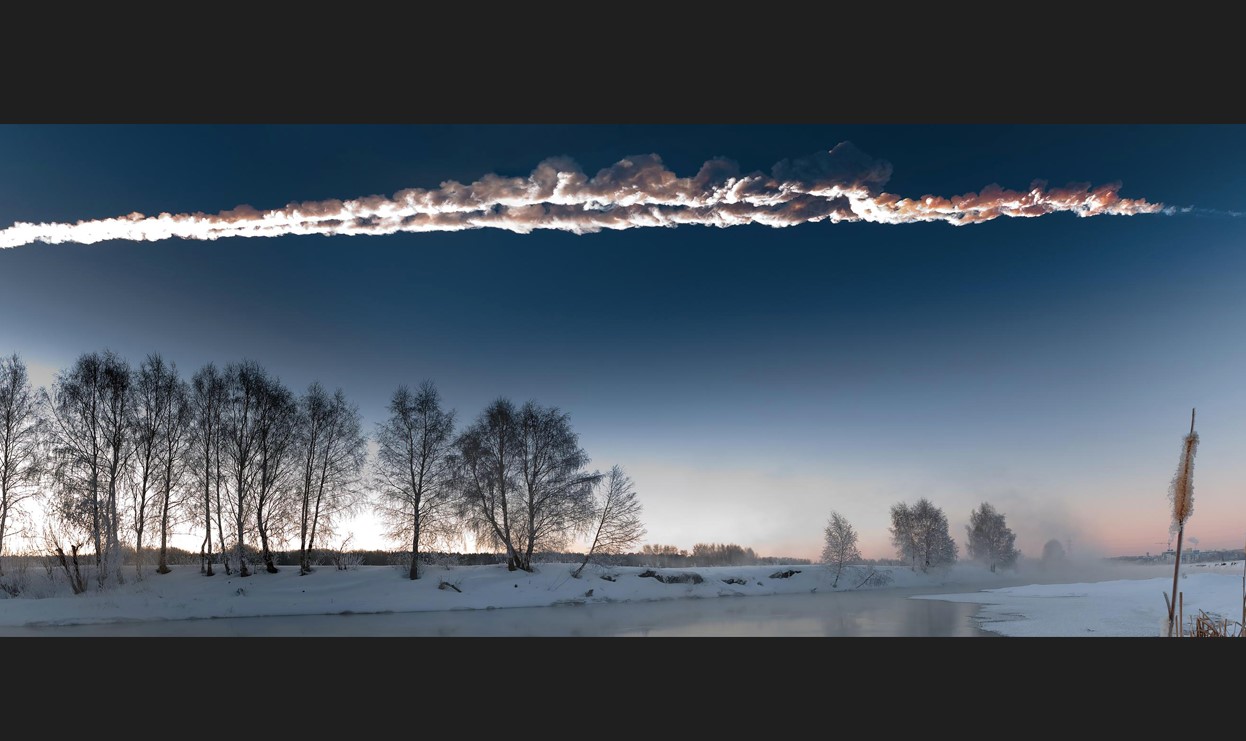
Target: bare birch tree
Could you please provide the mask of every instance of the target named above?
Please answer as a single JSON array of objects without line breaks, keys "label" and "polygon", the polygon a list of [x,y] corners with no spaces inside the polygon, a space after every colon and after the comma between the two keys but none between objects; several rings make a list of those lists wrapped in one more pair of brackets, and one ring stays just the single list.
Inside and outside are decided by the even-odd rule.
[{"label": "bare birch tree", "polygon": [[390,535],[411,545],[410,580],[420,577],[418,564],[422,538],[426,538],[429,532],[440,533],[452,514],[451,458],[454,448],[454,410],[443,410],[439,393],[432,382],[425,380],[414,395],[406,386],[400,386],[390,400],[388,420],[378,424],[377,440],[378,448],[372,474],[379,491],[377,512],[388,526]]},{"label": "bare birch tree", "polygon": [[248,360],[228,365],[225,370],[227,395],[223,410],[223,448],[230,490],[227,500],[234,541],[234,551],[239,577],[251,576],[247,563],[245,548],[255,505],[254,491],[257,475],[260,434],[260,407],[267,390],[268,374],[257,362]]},{"label": "bare birch tree", "polygon": [[162,378],[162,396],[167,406],[159,434],[161,442],[159,481],[157,506],[160,540],[157,573],[166,574],[170,572],[168,561],[168,542],[171,529],[186,503],[183,485],[189,460],[187,454],[192,433],[192,413],[190,391],[187,383],[178,377],[176,365],[169,361],[158,375]]},{"label": "bare birch tree", "polygon": [[618,554],[633,548],[646,533],[640,518],[642,507],[637,498],[633,482],[620,466],[614,465],[603,481],[604,485],[593,506],[594,511],[591,543],[580,566],[571,575],[577,579],[591,559],[600,554]]},{"label": "bare birch tree", "polygon": [[553,407],[542,407],[529,400],[519,414],[520,472],[520,497],[519,544],[523,547],[519,567],[532,571],[532,555],[538,550],[556,550],[562,547],[570,537],[586,528],[593,517],[593,491],[603,474],[584,470],[591,459],[579,445],[578,436],[572,429],[568,415]]},{"label": "bare birch tree", "polygon": [[37,486],[44,462],[40,446],[41,440],[42,414],[39,396],[31,386],[25,364],[18,355],[0,359],[0,575],[3,575],[3,559],[6,539],[16,518],[23,513],[23,502],[32,499],[38,492]]},{"label": "bare birch tree", "polygon": [[512,519],[519,516],[515,503],[510,501],[518,484],[518,412],[508,399],[500,398],[490,404],[455,441],[455,480],[459,498],[459,516],[478,541],[488,547],[505,549],[508,571],[520,568],[512,531]]},{"label": "bare birch tree", "polygon": [[135,574],[142,579],[143,551],[143,537],[152,519],[152,512],[148,505],[154,497],[162,469],[160,457],[163,451],[162,433],[166,426],[165,418],[170,410],[165,396],[167,384],[164,379],[166,367],[160,355],[149,355],[143,362],[135,376],[133,402],[130,409],[132,417],[130,423],[134,460],[130,507],[131,525],[135,540]]},{"label": "bare birch tree", "polygon": [[367,456],[367,441],[357,407],[349,403],[340,388],[332,396],[317,382],[313,382],[298,401],[298,418],[296,440],[296,500],[292,506],[293,526],[298,530],[300,575],[310,574],[317,540],[333,535],[334,525],[341,517],[355,512],[362,498],[361,479]]},{"label": "bare birch tree", "polygon": [[204,525],[203,558],[200,571],[207,576],[214,576],[212,537],[214,513],[222,554],[225,550],[221,512],[223,425],[223,410],[228,391],[225,376],[210,362],[192,376],[190,407],[192,421],[190,442],[187,451],[187,466],[193,473],[193,479],[198,493],[196,507]]},{"label": "bare birch tree", "polygon": [[106,475],[107,538],[106,552],[109,569],[119,582],[123,580],[121,570],[122,565],[120,536],[122,515],[121,507],[124,483],[128,476],[134,448],[130,432],[133,398],[133,374],[129,363],[111,351],[103,353],[103,394],[99,408],[104,440],[104,471]]},{"label": "bare birch tree", "polygon": [[506,551],[508,569],[532,571],[532,555],[538,550],[554,550],[562,546],[570,535],[583,530],[592,517],[592,489],[602,475],[584,471],[589,459],[570,426],[569,417],[555,408],[543,408],[531,401],[518,411],[508,399],[499,399],[488,406],[457,441],[458,479],[462,494],[462,514],[467,525],[482,542]]},{"label": "bare birch tree", "polygon": [[256,419],[256,450],[253,500],[256,528],[260,541],[260,555],[268,573],[278,573],[271,545],[285,542],[287,529],[293,518],[292,486],[295,475],[296,442],[298,406],[291,392],[272,376],[265,376],[257,398]]},{"label": "bare birch tree", "polygon": [[110,351],[81,355],[71,368],[59,373],[46,402],[53,441],[54,480],[57,486],[57,496],[52,505],[60,522],[79,527],[93,545],[97,583],[102,587],[110,572],[120,577],[120,523],[118,494],[129,460],[131,448],[128,432],[129,407],[131,396],[131,373],[128,364]]}]

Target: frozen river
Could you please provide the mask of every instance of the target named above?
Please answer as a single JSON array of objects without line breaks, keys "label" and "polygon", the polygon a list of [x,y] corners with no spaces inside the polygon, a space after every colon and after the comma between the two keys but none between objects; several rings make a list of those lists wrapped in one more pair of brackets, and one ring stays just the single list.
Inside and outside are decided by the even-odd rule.
[{"label": "frozen river", "polygon": [[981,606],[972,603],[909,599],[911,595],[967,591],[962,587],[945,589],[906,588],[814,594],[705,598],[546,607],[372,614],[283,616],[197,620],[169,620],[38,627],[0,627],[0,636],[97,637],[265,637],[284,636],[341,637],[463,636],[467,637],[574,636],[625,637],[963,637],[995,635],[978,628],[974,616]]}]

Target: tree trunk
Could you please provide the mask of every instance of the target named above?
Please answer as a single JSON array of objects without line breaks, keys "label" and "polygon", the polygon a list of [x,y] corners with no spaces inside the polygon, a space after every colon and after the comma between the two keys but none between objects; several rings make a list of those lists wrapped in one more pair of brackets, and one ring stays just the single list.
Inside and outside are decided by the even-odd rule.
[{"label": "tree trunk", "polygon": [[417,580],[419,577],[418,563],[420,528],[418,510],[417,508],[413,526],[413,533],[412,560],[409,573],[409,580]]},{"label": "tree trunk", "polygon": [[582,571],[585,568],[589,561],[591,556],[591,549],[585,556],[579,567],[572,573],[572,578],[579,578]]},{"label": "tree trunk", "polygon": [[135,556],[135,565],[137,577],[141,580],[142,576],[141,572],[142,558],[142,529],[140,528],[136,533]]},{"label": "tree trunk", "polygon": [[[243,578],[250,576],[250,572],[247,566],[243,550],[244,523],[242,516],[242,512],[243,502],[240,500],[238,504],[239,512],[236,522],[237,532],[237,542],[235,547],[239,576]],[[240,476],[239,484],[241,487],[242,483]]]},{"label": "tree trunk", "polygon": [[212,527],[211,488],[211,463],[209,454],[205,459],[205,527],[206,561],[204,572],[209,577],[214,575],[211,531]]},{"label": "tree trunk", "polygon": [[164,574],[169,573],[167,549],[168,545],[167,540],[172,483],[172,451],[168,451],[169,457],[164,475],[163,495],[161,501],[161,516],[160,520],[161,542],[157,569],[157,573]]},{"label": "tree trunk", "polygon": [[202,541],[201,542],[200,556],[201,560],[201,573],[206,573],[206,560],[207,562],[206,549],[207,545],[206,540]]},{"label": "tree trunk", "polygon": [[102,573],[103,553],[101,538],[101,525],[99,515],[100,506],[98,484],[98,471],[93,468],[91,483],[92,498],[91,502],[93,539],[95,550],[94,557],[98,573]]},{"label": "tree trunk", "polygon": [[319,518],[320,500],[320,494],[318,494],[315,506],[312,511],[311,520],[310,531],[307,543],[308,563],[310,569],[310,556],[314,549],[314,543],[317,536],[317,526]]},{"label": "tree trunk", "polygon": [[[247,454],[241,452],[238,457],[235,495],[237,500],[237,507],[235,519],[235,523],[237,530],[236,555],[238,563],[238,569],[240,578],[250,577],[250,572],[247,566],[243,550],[244,546],[244,517],[245,477],[244,473],[246,469]],[[240,443],[238,449],[243,450]]]},{"label": "tree trunk", "polygon": [[161,541],[158,566],[156,570],[158,574],[166,574],[170,572],[167,560],[167,539],[168,527],[169,493],[167,488],[162,502],[161,525]]},{"label": "tree trunk", "polygon": [[265,566],[265,570],[269,573],[278,573],[279,569],[275,565],[272,553],[270,552],[268,544],[268,538],[266,530],[261,524],[257,523],[261,540],[261,548],[262,556]]},{"label": "tree trunk", "polygon": [[[2,507],[0,510],[0,576],[4,575],[3,566],[3,550],[7,519],[8,507]],[[8,501],[6,495],[4,501]]]}]

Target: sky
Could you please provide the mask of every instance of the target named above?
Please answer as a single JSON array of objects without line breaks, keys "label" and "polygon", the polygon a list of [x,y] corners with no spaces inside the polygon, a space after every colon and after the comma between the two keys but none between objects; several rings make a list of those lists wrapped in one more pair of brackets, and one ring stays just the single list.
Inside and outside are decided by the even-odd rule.
[{"label": "sky", "polygon": [[[644,542],[690,548],[697,542],[738,543],[766,555],[817,558],[832,509],[850,520],[866,557],[892,558],[889,509],[925,497],[944,510],[963,557],[969,511],[987,501],[1005,515],[1023,554],[1037,556],[1052,537],[1077,554],[1129,555],[1163,551],[1170,543],[1168,490],[1194,406],[1200,438],[1186,542],[1203,549],[1242,547],[1246,534],[1242,483],[1246,478],[1246,291],[1242,291],[1246,127],[1231,125],[492,125],[0,125],[0,325],[0,353],[18,352],[42,385],[83,352],[111,348],[135,364],[159,351],[188,376],[205,363],[255,359],[297,391],[315,380],[344,390],[373,430],[396,386],[432,379],[464,425],[499,395],[567,411],[595,468],[621,464],[635,480],[648,532]],[[533,211],[509,194],[479,206],[485,190],[512,187],[488,174],[591,192],[590,209],[558,189]],[[685,206],[687,193],[652,173],[666,171],[705,192],[735,183],[748,205]],[[78,230],[14,226],[228,210],[216,219],[111,222]],[[286,205],[375,196],[349,219],[321,213],[342,203],[286,209]],[[364,517],[352,524],[358,547],[395,547]],[[401,222],[416,230],[380,233],[393,202],[421,211]],[[990,184],[1017,192],[991,199]]]},{"label": "sky", "polygon": [[[1073,561],[1059,565],[1029,564],[1015,571],[993,573],[981,565],[964,562],[926,572],[893,565],[876,569],[890,579],[881,584],[860,584],[863,569],[850,567],[837,580],[835,569],[796,567],[787,578],[774,578],[775,565],[692,567],[701,581],[669,583],[639,576],[647,567],[590,565],[578,578],[571,576],[578,564],[545,564],[534,573],[514,574],[501,565],[431,566],[417,582],[389,566],[363,566],[346,570],[320,568],[308,579],[292,567],[254,578],[202,577],[195,563],[172,565],[169,575],[142,578],[110,583],[106,597],[87,599],[72,593],[67,579],[34,566],[23,576],[20,597],[2,601],[0,637],[299,637],[585,637],[596,636],[707,637],[973,637],[989,632],[1007,636],[1076,637],[1149,637],[1165,635],[1167,612],[1162,595],[1172,588],[1171,565]],[[1241,562],[1182,564],[1182,623],[1188,632],[1199,610],[1234,621],[1241,615]],[[931,601],[977,604],[958,609]],[[570,605],[577,609],[531,609]],[[9,583],[17,581],[17,572],[10,568]]]}]

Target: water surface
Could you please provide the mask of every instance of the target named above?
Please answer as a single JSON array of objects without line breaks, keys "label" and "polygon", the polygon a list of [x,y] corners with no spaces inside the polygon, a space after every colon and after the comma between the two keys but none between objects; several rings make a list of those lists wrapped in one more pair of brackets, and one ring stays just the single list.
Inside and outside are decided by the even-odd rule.
[{"label": "water surface", "polygon": [[878,590],[814,594],[726,597],[544,607],[401,613],[259,617],[198,620],[139,621],[83,625],[0,628],[0,636],[98,637],[102,636],[255,637],[301,636],[310,637],[391,637],[414,636],[468,637],[577,636],[610,637],[968,637],[996,635],[979,629],[974,616],[980,608],[978,604],[908,599],[913,595],[966,589],[892,588]]}]

